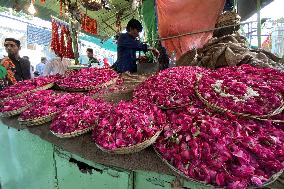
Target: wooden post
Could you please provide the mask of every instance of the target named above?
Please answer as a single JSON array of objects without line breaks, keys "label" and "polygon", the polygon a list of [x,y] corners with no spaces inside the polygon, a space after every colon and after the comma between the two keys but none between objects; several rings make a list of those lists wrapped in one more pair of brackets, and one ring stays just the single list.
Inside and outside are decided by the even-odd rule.
[{"label": "wooden post", "polygon": [[260,13],[261,7],[261,0],[257,0],[257,30],[258,44],[258,48],[261,48],[261,17]]}]

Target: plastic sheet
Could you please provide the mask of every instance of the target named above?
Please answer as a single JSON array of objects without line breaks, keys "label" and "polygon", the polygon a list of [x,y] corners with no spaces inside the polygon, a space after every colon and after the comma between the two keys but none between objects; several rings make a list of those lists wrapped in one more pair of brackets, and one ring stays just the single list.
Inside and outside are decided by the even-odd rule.
[{"label": "plastic sheet", "polygon": [[[224,6],[225,0],[157,0],[158,28],[159,33],[161,38],[192,32],[214,28],[218,16],[222,11]],[[176,56],[178,59],[181,55],[194,47],[198,48],[203,46],[212,36],[212,32],[190,35],[163,41],[163,45],[167,48],[168,52],[176,51]]]}]

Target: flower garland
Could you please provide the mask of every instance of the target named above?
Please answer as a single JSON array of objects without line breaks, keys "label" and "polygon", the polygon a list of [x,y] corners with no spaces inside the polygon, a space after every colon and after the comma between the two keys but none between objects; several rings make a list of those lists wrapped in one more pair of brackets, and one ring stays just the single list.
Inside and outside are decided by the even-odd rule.
[{"label": "flower garland", "polygon": [[58,26],[56,21],[53,18],[52,20],[52,35],[51,44],[51,48],[55,53],[58,57],[60,54],[59,55],[60,50],[59,34],[59,26]]},{"label": "flower garland", "polygon": [[16,68],[14,64],[9,57],[5,57],[1,62],[1,65],[6,68],[7,72],[7,77],[8,81],[12,84],[15,84],[17,81],[15,77],[15,68]]}]

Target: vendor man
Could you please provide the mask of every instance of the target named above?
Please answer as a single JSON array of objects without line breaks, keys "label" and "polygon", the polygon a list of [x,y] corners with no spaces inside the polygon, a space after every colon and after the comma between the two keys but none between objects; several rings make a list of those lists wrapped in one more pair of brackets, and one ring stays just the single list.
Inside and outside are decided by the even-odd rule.
[{"label": "vendor man", "polygon": [[142,30],[143,29],[142,25],[139,21],[135,19],[131,19],[128,23],[126,28],[127,32],[128,33],[121,33],[118,38],[117,45],[117,60],[113,66],[112,66],[117,72],[121,73],[129,71],[130,72],[137,72],[136,57],[136,51],[142,51],[147,52],[145,51],[151,50],[154,54],[158,55],[160,53],[155,49],[147,46],[147,44],[144,44],[137,40],[135,39],[139,37],[139,34]]},{"label": "vendor man", "polygon": [[88,59],[89,57],[88,66],[89,67],[98,67],[99,65],[99,61],[94,57],[93,53],[93,49],[91,48],[87,48],[87,52],[86,50],[87,54]]},{"label": "vendor man", "polygon": [[21,58],[19,54],[21,47],[20,41],[13,38],[6,38],[4,44],[7,54],[8,52],[8,57],[6,57],[1,61],[1,65],[6,68],[7,72],[7,79],[9,83],[10,84],[14,84],[18,81],[26,80],[31,78],[30,69],[30,64],[29,60]]}]

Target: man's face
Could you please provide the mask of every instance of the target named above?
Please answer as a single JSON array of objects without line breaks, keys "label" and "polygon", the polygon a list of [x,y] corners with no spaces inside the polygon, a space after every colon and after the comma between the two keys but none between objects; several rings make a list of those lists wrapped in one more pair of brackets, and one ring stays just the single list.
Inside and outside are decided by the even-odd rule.
[{"label": "man's face", "polygon": [[8,54],[8,55],[13,56],[17,55],[19,53],[20,47],[18,47],[16,43],[12,41],[6,41],[4,44],[6,51]]},{"label": "man's face", "polygon": [[137,29],[135,28],[130,28],[130,35],[135,38],[139,37],[139,33]]},{"label": "man's face", "polygon": [[87,54],[88,58],[92,58],[93,57],[93,53],[88,51],[87,50]]}]

